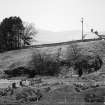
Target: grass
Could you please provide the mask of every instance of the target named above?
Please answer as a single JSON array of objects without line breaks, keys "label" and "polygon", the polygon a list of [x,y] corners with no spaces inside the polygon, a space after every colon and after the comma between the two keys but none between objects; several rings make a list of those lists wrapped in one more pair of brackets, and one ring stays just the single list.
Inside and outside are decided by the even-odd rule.
[{"label": "grass", "polygon": [[[99,102],[101,98],[101,97],[105,96],[105,87],[89,88],[88,90],[77,92],[72,84],[67,85],[65,84],[59,85],[61,84],[55,84],[53,83],[54,84],[49,84],[50,90],[51,91],[49,91],[44,90],[46,89],[40,88],[40,92],[42,95],[42,97],[37,103],[36,99],[36,95],[37,89],[33,87],[32,89],[27,87],[23,88],[18,88],[14,90],[13,95],[9,95],[1,97],[0,98],[0,103],[3,103],[3,105],[18,105],[16,104],[25,105],[90,105],[88,104],[95,105],[104,105],[103,103],[105,102],[101,101],[103,102]],[[95,94],[97,97],[92,100],[97,100],[95,99],[100,98],[98,101],[97,103],[97,101],[91,102],[86,102],[86,99],[85,99],[88,94]],[[56,87],[53,91],[53,88],[52,87]],[[51,76],[50,79],[51,81]],[[55,82],[56,83],[56,79]],[[53,81],[53,78],[52,79]]]},{"label": "grass", "polygon": [[[39,103],[43,103],[47,105],[90,105],[88,104],[93,105],[104,105],[104,104],[103,100],[102,102],[87,102],[85,101],[85,97],[87,93],[83,92],[85,93],[77,93],[74,91],[72,86],[65,86],[65,87],[58,89],[54,90],[53,92],[48,94],[49,95],[45,96],[47,97],[40,101],[42,102]],[[101,88],[98,89],[99,93],[96,94],[100,96],[99,97],[103,96],[98,94],[100,94],[100,92]],[[87,91],[91,93],[92,91],[90,90]],[[93,89],[93,93],[95,93],[95,90]]]},{"label": "grass", "polygon": [[[30,48],[18,50],[12,51],[7,52],[3,53],[0,54],[0,71],[6,70],[10,68],[11,69],[15,68],[16,67],[23,66],[27,66],[25,67],[29,66],[28,64],[32,59],[32,57],[33,53],[37,53],[40,52],[40,54],[46,53],[46,55],[50,55],[51,58],[56,59],[56,55],[58,51],[59,48],[61,48],[61,56],[65,58],[66,58],[67,52],[66,54],[67,50],[67,49],[69,45],[59,45],[61,46],[57,45],[59,46],[50,47],[38,48],[33,48],[35,47],[31,48],[30,46]],[[100,46],[98,47],[97,48],[98,51],[101,45],[101,42],[103,41],[92,41],[90,42],[83,42],[77,43],[79,47],[80,46],[83,50],[82,51],[83,54],[91,54],[92,52],[92,51],[96,50],[95,46],[95,45]],[[102,52],[100,51],[99,51],[100,53]]]},{"label": "grass", "polygon": [[[91,103],[85,102],[85,100],[86,94],[94,92],[93,93],[101,97],[104,94],[105,88],[101,88],[89,89],[85,91],[81,92],[76,92],[73,86],[71,85],[67,86],[63,84],[65,86],[58,88],[56,88],[52,91],[41,91],[43,95],[43,98],[38,102],[24,102],[22,103],[15,99],[16,94],[19,92],[19,94],[23,94],[21,89],[16,90],[14,95],[12,96],[8,96],[0,97],[0,105],[104,105],[103,102],[99,103],[95,102]],[[67,49],[69,45],[57,45],[59,46],[55,46],[40,48],[30,48],[18,50],[12,51],[7,52],[3,53],[0,54],[0,69],[1,75],[4,70],[6,70],[11,69],[22,66],[26,67],[30,67],[30,65],[29,65],[32,60],[33,56],[33,53],[36,54],[40,52],[41,56],[42,55],[45,53],[47,54],[45,55],[50,55],[50,58],[55,61],[57,56],[56,56],[58,52],[58,49],[61,48],[61,57],[63,58],[67,58]],[[90,55],[97,52],[101,56],[103,61],[103,65],[101,69],[100,68],[100,73],[101,71],[105,72],[104,68],[105,64],[105,58],[104,51],[105,50],[101,42],[105,42],[103,41],[93,41],[89,42],[83,42],[77,43],[80,48],[82,49],[81,52],[82,53],[88,55]],[[99,80],[101,81],[105,79],[95,73],[91,73],[93,74],[86,75],[86,78],[90,81],[94,79],[95,78],[98,82]],[[53,81],[54,79],[56,82],[56,76],[55,78],[50,77],[46,77],[44,78],[48,78],[44,80],[48,80],[48,81],[50,85],[50,89],[52,85],[51,84]],[[26,94],[32,94],[29,92],[25,92],[24,95],[25,97],[29,96]],[[56,87],[60,84],[56,84],[54,86]],[[72,78],[67,78],[69,81],[69,79],[72,80]],[[76,81],[74,82],[78,81],[78,80],[74,78]],[[19,77],[18,77],[19,79],[21,78]],[[33,94],[32,97],[33,99]],[[101,50],[102,48],[103,50]],[[34,90],[35,92],[35,89]]]}]

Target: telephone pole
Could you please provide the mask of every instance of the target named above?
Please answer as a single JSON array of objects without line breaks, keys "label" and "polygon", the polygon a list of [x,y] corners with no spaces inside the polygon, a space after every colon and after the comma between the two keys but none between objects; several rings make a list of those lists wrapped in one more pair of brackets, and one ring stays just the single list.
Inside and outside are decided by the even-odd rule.
[{"label": "telephone pole", "polygon": [[83,32],[83,23],[84,21],[82,16],[81,20],[82,26],[82,41],[84,39]]}]

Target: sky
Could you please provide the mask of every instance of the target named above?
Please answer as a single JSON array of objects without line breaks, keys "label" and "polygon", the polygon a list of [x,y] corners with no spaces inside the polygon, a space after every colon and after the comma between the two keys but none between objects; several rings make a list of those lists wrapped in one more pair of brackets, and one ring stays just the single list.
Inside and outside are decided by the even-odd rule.
[{"label": "sky", "polygon": [[6,17],[15,16],[19,16],[22,20],[30,23],[34,23],[36,28],[39,29],[54,31],[62,31],[77,30],[81,30],[81,17],[85,18],[84,19],[84,30],[90,30],[90,28],[101,31],[105,31],[105,0],[0,0],[0,21]]}]

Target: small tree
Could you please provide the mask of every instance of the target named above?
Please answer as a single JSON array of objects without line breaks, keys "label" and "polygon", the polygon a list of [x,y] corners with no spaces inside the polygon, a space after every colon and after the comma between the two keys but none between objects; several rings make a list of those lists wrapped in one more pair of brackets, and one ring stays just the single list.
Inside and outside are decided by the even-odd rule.
[{"label": "small tree", "polygon": [[79,48],[78,44],[74,43],[75,44],[72,44],[68,47],[67,52],[67,59],[71,61],[75,62],[76,59],[81,56],[81,48]]},{"label": "small tree", "polygon": [[59,63],[58,63],[54,61],[47,55],[41,55],[40,53],[36,54],[34,53],[32,57],[32,62],[31,60],[30,64],[33,70],[33,73],[37,75],[56,75],[60,72],[59,69]]},{"label": "small tree", "polygon": [[24,42],[24,45],[31,45],[31,43],[36,35],[37,34],[37,30],[35,28],[33,24],[28,23],[24,23],[24,28],[25,26],[23,38]]},{"label": "small tree", "polygon": [[74,71],[75,69],[81,78],[82,74],[87,72],[90,73],[96,71],[100,69],[102,65],[102,60],[98,54],[97,54],[95,50],[94,52],[95,56],[91,55],[92,56],[88,55],[81,54],[82,50],[77,44],[73,44],[71,45],[70,45],[67,52],[68,56],[68,58],[72,63],[72,67],[73,65]]}]

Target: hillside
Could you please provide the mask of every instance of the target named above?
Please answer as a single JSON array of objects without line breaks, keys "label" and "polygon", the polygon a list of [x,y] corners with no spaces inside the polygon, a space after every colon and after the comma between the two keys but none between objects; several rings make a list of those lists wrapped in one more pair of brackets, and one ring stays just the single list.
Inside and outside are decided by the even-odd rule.
[{"label": "hillside", "polygon": [[[81,78],[75,77],[75,75],[73,76],[69,76],[70,72],[68,73],[67,71],[68,77],[66,75],[64,78],[60,77],[44,76],[37,76],[33,78],[26,78],[30,83],[30,85],[26,86],[19,87],[8,91],[4,88],[10,86],[10,82],[11,80],[14,84],[14,80],[19,81],[24,78],[20,77],[13,78],[12,77],[10,81],[8,79],[4,80],[0,80],[0,101],[0,105],[82,105],[90,105],[88,104],[95,105],[104,105],[105,99],[105,68],[105,44],[104,40],[94,40],[96,41],[79,42],[75,42],[76,45],[81,49],[81,53],[84,55],[98,54],[102,59],[103,61],[103,65],[99,71],[91,73],[92,74],[85,75]],[[41,55],[50,55],[47,57],[51,57],[51,61],[53,59],[55,60],[59,51],[59,49],[61,49],[60,53],[60,57],[64,59],[68,58],[67,57],[68,51],[70,52],[71,46],[69,46],[73,43],[69,42],[64,43],[47,45],[45,45],[37,46],[33,46],[18,50],[10,51],[3,53],[0,54],[0,76],[3,77],[2,74],[4,70],[11,70],[18,67],[23,66],[29,68],[30,68],[30,63],[33,58],[33,54],[37,54],[40,52]],[[38,97],[41,96],[39,100],[35,99]],[[5,89],[1,89],[1,88],[3,88]]]},{"label": "hillside", "polygon": [[[69,41],[68,43],[64,44],[66,43],[59,44],[59,42],[56,46],[54,45],[53,47],[53,43],[51,46],[49,45],[50,46],[46,45],[46,46],[44,45],[38,48],[36,48],[36,46],[29,47],[25,49],[16,50],[12,51],[10,51],[3,53],[0,54],[0,71],[2,72],[3,70],[12,69],[20,66],[24,66],[28,67],[29,66],[28,64],[32,59],[32,55],[35,54],[39,53],[40,52],[43,56],[43,54],[48,55],[49,55],[53,58],[56,59],[56,55],[58,52],[59,48],[61,48],[61,56],[62,58],[66,58],[68,48],[71,44]],[[93,53],[91,52],[96,52],[101,56],[103,57],[103,62],[104,60],[104,44],[105,42],[102,40],[95,40],[97,41],[81,42],[76,42],[76,43],[78,46],[79,47],[83,50],[80,50],[83,52],[81,53],[87,55]]]}]

